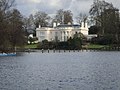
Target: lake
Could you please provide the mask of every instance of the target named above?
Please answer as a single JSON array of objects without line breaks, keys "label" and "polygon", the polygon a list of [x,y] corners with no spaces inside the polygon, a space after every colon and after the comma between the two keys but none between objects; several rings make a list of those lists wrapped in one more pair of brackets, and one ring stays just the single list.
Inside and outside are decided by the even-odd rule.
[{"label": "lake", "polygon": [[116,52],[112,51],[110,52],[104,51],[100,52],[92,52],[88,51],[88,52],[83,51],[79,52],[66,52],[58,53],[60,52],[52,53],[54,52],[46,53],[42,53],[38,51],[37,52],[25,53],[23,53],[17,56],[9,57],[0,57],[0,90],[120,90],[120,52]]}]

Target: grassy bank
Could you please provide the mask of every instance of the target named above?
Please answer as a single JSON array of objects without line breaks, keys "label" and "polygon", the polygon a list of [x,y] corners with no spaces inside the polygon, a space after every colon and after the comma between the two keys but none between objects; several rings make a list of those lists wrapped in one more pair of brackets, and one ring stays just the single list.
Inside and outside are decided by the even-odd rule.
[{"label": "grassy bank", "polygon": [[30,45],[26,45],[25,48],[27,49],[31,48],[29,49],[36,49],[38,45],[39,44],[28,44]]},{"label": "grassy bank", "polygon": [[91,44],[87,45],[87,48],[90,49],[101,49],[99,48],[108,47],[106,45],[102,45],[94,44]]},{"label": "grassy bank", "polygon": [[[83,48],[92,49],[99,49],[107,46],[105,45],[100,45],[94,44],[91,44],[83,46]],[[37,48],[38,44],[28,44],[30,45],[26,45],[25,48],[29,48],[33,49]]]}]

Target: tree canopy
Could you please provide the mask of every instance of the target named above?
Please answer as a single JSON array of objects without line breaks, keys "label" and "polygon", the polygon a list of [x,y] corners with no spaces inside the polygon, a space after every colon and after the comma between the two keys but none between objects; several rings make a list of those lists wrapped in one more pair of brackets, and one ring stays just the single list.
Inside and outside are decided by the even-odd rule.
[{"label": "tree canopy", "polygon": [[48,26],[47,25],[49,24],[50,16],[46,13],[42,11],[37,12],[34,16],[35,18],[35,24],[37,28],[40,24],[42,27]]},{"label": "tree canopy", "polygon": [[100,27],[100,29],[98,33],[99,36],[104,36],[104,37],[108,36],[112,38],[113,43],[117,43],[119,42],[120,34],[120,22],[119,9],[115,8],[112,4],[104,1],[96,0],[93,2],[93,4],[89,12],[92,17],[93,17],[96,22],[96,26]]},{"label": "tree canopy", "polygon": [[9,48],[14,48],[14,47],[23,45],[25,41],[25,39],[23,27],[23,18],[21,14],[17,9],[13,9],[13,7],[12,7],[14,4],[14,0],[1,0],[0,3],[0,51],[4,52],[5,51],[9,50]]},{"label": "tree canopy", "polygon": [[69,10],[67,10],[59,9],[56,14],[54,20],[54,21],[58,22],[62,24],[66,24],[71,23],[72,25],[73,21],[73,13]]}]

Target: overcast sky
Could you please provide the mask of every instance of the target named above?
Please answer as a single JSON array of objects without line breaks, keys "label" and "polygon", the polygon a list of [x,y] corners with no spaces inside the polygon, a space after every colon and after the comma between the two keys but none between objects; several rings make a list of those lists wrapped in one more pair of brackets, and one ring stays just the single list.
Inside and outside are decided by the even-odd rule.
[{"label": "overcast sky", "polygon": [[[70,10],[73,12],[74,16],[75,16],[79,13],[84,13],[88,14],[90,8],[93,3],[93,0],[16,0],[17,5],[16,6],[20,11],[23,15],[28,16],[31,14],[33,14],[38,11],[43,11],[51,15],[54,15],[55,14],[57,10],[61,9]],[[114,7],[118,7],[116,8],[120,9],[120,0],[104,0],[110,3],[113,3]]]}]

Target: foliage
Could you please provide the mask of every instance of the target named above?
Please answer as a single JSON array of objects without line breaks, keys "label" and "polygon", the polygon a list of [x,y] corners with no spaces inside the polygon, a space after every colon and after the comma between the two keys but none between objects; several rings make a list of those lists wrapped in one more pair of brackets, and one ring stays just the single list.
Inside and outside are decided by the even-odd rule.
[{"label": "foliage", "polygon": [[65,42],[53,42],[55,41],[50,42],[47,40],[43,40],[42,43],[39,43],[39,48],[40,48],[43,49],[41,48],[46,49],[55,49],[53,48],[58,49],[81,49],[82,48],[82,44],[84,44],[86,39],[84,35],[83,37],[83,34],[79,33],[78,34],[76,33],[72,39],[71,37]]},{"label": "foliage", "polygon": [[98,16],[100,16],[102,12],[104,12],[105,9],[113,9],[114,8],[112,4],[107,2],[103,0],[94,0],[94,1],[91,7],[89,12],[90,14],[91,15],[95,17]]},{"label": "foliage", "polygon": [[[116,8],[110,3],[104,1],[96,0],[95,0],[90,10],[90,15],[93,17],[96,22],[96,26],[99,26],[100,28],[99,33],[98,31],[98,36],[100,36],[99,39],[102,40],[102,44],[104,42],[105,44],[105,42],[109,44],[109,43],[113,44],[111,43],[115,43],[119,45],[120,33],[120,26],[119,28],[120,23],[119,10]],[[110,40],[112,39],[112,41],[108,41]],[[107,37],[109,38],[106,38]]]},{"label": "foliage", "polygon": [[14,4],[14,0],[1,0],[0,3],[0,51],[5,52],[9,50],[9,48],[15,48],[17,46],[23,46],[25,42],[25,39],[23,27],[23,23],[22,18],[23,18],[19,11],[17,9],[13,9],[12,7]]},{"label": "foliage", "polygon": [[103,1],[99,0],[94,0],[94,1],[91,7],[89,12],[91,16],[95,21],[97,26],[100,26],[101,25],[102,17],[101,19],[102,16],[101,15],[102,11],[103,13],[105,9],[113,9],[114,8],[112,4],[102,0]]},{"label": "foliage", "polygon": [[113,36],[112,38],[111,35],[107,35],[105,36],[101,36],[93,38],[92,37],[91,43],[96,44],[105,45],[109,45],[115,43],[114,40]]},{"label": "foliage", "polygon": [[100,27],[98,26],[94,26],[96,25],[92,26],[89,28],[89,34],[98,34],[99,30],[100,32]]},{"label": "foliage", "polygon": [[17,9],[13,9],[10,14],[10,17],[9,22],[11,27],[10,28],[10,33],[9,40],[13,47],[18,46],[20,46],[24,44],[25,43],[25,39],[23,27],[22,28],[23,24],[22,19],[22,15],[20,13]]},{"label": "foliage", "polygon": [[73,38],[68,39],[68,43],[69,49],[81,49],[82,43],[81,38],[77,37],[78,38],[75,38],[71,39]]},{"label": "foliage", "polygon": [[49,44],[48,40],[44,39],[46,40],[43,40],[41,44],[42,48],[47,49],[49,48]]},{"label": "foliage", "polygon": [[29,40],[30,44],[32,44],[39,39],[36,37],[28,37],[28,42]]}]

